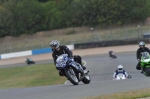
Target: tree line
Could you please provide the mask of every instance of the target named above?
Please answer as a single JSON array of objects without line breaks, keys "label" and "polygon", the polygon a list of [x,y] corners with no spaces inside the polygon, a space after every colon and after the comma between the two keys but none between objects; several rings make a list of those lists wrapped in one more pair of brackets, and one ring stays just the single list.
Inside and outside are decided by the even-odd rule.
[{"label": "tree line", "polygon": [[148,17],[150,16],[150,0],[0,0],[0,37],[8,36],[9,35],[14,36],[18,36],[22,34],[30,34],[34,33],[38,31],[45,31],[54,29],[70,27],[83,26],[93,26],[98,25],[102,27],[104,27],[114,25],[118,25],[134,23],[138,21],[143,21]]}]

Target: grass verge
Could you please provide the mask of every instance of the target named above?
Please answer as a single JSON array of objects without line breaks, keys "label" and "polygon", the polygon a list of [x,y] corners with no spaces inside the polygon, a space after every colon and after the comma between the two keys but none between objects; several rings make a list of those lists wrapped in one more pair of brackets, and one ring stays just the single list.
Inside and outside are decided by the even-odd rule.
[{"label": "grass verge", "polygon": [[84,99],[138,99],[143,98],[150,97],[150,88],[145,88],[147,89],[132,90],[133,91],[121,92],[112,94],[108,94],[104,95],[91,97],[83,98]]},{"label": "grass verge", "polygon": [[26,87],[43,86],[57,84],[63,84],[65,82],[66,78],[64,77],[60,77],[57,70],[56,70],[54,65],[52,64],[43,64],[39,65],[34,65],[19,67],[3,68],[0,69],[0,89],[9,88],[22,88]]}]

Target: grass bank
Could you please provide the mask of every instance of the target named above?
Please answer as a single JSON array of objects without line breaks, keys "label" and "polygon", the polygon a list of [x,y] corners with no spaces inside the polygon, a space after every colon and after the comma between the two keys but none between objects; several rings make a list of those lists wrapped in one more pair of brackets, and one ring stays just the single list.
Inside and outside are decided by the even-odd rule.
[{"label": "grass bank", "polygon": [[26,87],[43,86],[57,84],[63,84],[65,82],[66,78],[62,77],[61,78],[58,74],[58,71],[56,70],[54,65],[52,64],[42,64],[40,65],[34,65],[19,67],[3,68],[0,69],[0,89],[9,88],[21,88]]}]

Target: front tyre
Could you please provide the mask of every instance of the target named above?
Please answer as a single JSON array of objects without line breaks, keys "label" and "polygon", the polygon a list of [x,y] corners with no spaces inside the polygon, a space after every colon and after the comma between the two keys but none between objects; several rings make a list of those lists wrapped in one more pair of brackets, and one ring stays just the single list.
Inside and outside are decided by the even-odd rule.
[{"label": "front tyre", "polygon": [[71,81],[70,82],[74,85],[78,85],[78,80],[75,73],[73,69],[68,69],[65,73],[67,78],[69,78],[67,79]]},{"label": "front tyre", "polygon": [[85,84],[89,84],[91,80],[89,75],[87,74],[85,74],[85,76],[82,80],[83,83]]}]

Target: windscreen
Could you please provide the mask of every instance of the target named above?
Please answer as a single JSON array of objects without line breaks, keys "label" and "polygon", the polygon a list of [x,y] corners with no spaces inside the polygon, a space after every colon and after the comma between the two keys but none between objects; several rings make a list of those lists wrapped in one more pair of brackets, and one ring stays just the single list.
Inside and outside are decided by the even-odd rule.
[{"label": "windscreen", "polygon": [[143,58],[145,59],[149,59],[149,53],[147,52],[143,52],[142,55]]},{"label": "windscreen", "polygon": [[65,54],[58,56],[58,57],[56,61],[56,62],[57,65],[55,66],[60,67],[65,67],[66,65],[66,63],[68,59],[66,54]]}]

